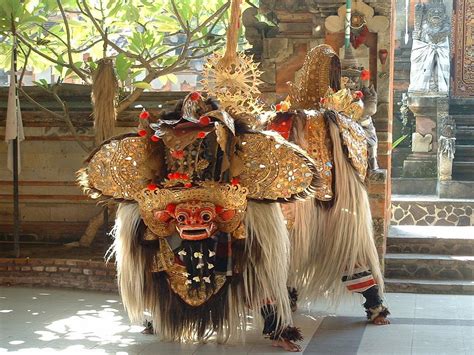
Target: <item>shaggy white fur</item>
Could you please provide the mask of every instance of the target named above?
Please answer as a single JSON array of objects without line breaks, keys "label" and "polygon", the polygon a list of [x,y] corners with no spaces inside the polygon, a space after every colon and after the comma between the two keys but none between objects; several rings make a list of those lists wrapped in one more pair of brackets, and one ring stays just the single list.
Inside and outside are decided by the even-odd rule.
[{"label": "shaggy white fur", "polygon": [[131,322],[137,324],[142,324],[144,320],[145,302],[144,298],[145,280],[145,270],[146,260],[142,248],[138,245],[137,232],[141,219],[139,208],[137,203],[121,203],[118,208],[114,227],[112,233],[114,237],[114,241],[108,252],[107,259],[108,260],[115,256],[119,289],[125,309],[127,310]]},{"label": "shaggy white fur", "polygon": [[[218,342],[225,342],[229,339],[242,338],[247,325],[248,315],[252,316],[252,325],[260,328],[263,322],[260,312],[262,306],[270,302],[276,305],[278,312],[278,323],[283,326],[292,324],[291,313],[286,285],[289,265],[289,237],[281,210],[278,203],[266,203],[248,202],[245,220],[248,232],[245,249],[247,261],[242,274],[234,277],[242,277],[243,282],[238,282],[229,287],[226,302],[226,319],[214,330]],[[115,255],[120,294],[131,321],[138,324],[143,323],[145,311],[151,312],[155,332],[163,339],[186,341],[204,340],[213,334],[213,329],[206,329],[204,338],[200,339],[196,338],[196,330],[200,327],[199,322],[185,321],[177,327],[170,320],[173,316],[173,309],[167,309],[165,315],[162,306],[168,304],[169,295],[160,295],[150,272],[146,270],[149,261],[138,239],[138,228],[141,220],[138,205],[134,203],[122,203],[118,208],[115,226],[113,231],[114,241],[108,254],[108,259]]]},{"label": "shaggy white fur", "polygon": [[[292,321],[291,312],[286,284],[288,278],[289,256],[289,238],[284,218],[278,203],[260,203],[249,201],[245,221],[248,231],[246,250],[248,257],[248,263],[244,273],[245,294],[251,309],[260,312],[260,308],[269,301],[276,305],[278,313],[278,323],[284,326],[291,325]],[[259,319],[262,317],[253,317]]]},{"label": "shaggy white fur", "polygon": [[355,268],[362,267],[370,268],[379,287],[383,293],[383,283],[378,256],[373,236],[373,228],[368,195],[363,183],[350,163],[344,152],[339,130],[334,122],[328,120],[333,149],[335,181],[334,191],[335,195],[332,205],[329,207],[318,204],[313,200],[302,202],[297,202],[295,208],[295,223],[291,234],[292,248],[292,275],[296,278],[289,281],[298,288],[301,298],[310,300],[329,291],[337,301],[344,290],[341,279],[344,274],[352,275]]}]

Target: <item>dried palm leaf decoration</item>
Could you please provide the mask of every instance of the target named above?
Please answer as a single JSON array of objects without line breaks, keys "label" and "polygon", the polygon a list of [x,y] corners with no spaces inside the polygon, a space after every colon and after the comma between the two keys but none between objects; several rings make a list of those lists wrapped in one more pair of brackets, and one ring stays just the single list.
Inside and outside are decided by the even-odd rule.
[{"label": "dried palm leaf decoration", "polygon": [[114,70],[113,61],[107,57],[98,61],[98,66],[93,75],[92,94],[93,111],[95,135],[95,144],[96,146],[114,135],[114,131],[116,116],[116,103],[118,84]]}]

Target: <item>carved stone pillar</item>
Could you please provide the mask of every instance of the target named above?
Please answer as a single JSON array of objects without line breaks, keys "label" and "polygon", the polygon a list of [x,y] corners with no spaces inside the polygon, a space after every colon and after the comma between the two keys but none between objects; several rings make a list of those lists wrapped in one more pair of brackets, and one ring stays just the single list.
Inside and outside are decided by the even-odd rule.
[{"label": "carved stone pillar", "polygon": [[408,106],[413,113],[416,121],[416,130],[412,137],[412,152],[403,163],[403,176],[406,177],[416,178],[437,177],[438,175],[437,153],[438,145],[438,130],[437,132],[438,112],[441,110],[440,103],[442,99],[447,99],[436,95],[429,96],[425,94],[409,94],[408,101]]},{"label": "carved stone pillar", "polygon": [[440,98],[438,101],[438,137],[439,135],[438,144],[438,177],[439,181],[447,181],[452,180],[452,168],[455,151],[455,123],[453,118],[449,114],[449,102],[448,98]]}]

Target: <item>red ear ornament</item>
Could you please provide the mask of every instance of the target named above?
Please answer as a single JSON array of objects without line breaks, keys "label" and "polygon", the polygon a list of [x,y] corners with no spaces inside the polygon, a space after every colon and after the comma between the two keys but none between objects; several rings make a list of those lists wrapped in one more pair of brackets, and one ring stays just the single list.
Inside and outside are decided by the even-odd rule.
[{"label": "red ear ornament", "polygon": [[158,211],[154,212],[154,217],[158,220],[164,223],[168,223],[173,217],[169,212],[165,210],[166,211]]},{"label": "red ear ornament", "polygon": [[220,219],[224,221],[230,221],[236,214],[236,210],[230,209],[225,209],[221,206],[216,206],[216,211]]}]

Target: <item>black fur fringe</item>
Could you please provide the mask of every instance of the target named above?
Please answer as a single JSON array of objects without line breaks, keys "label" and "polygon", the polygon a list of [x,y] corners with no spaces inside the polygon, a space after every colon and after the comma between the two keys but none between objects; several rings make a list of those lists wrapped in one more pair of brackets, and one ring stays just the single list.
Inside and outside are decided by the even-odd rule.
[{"label": "black fur fringe", "polygon": [[290,326],[289,326],[285,328],[278,334],[278,339],[281,339],[293,342],[299,341],[303,341],[303,336],[300,329],[296,327]]},{"label": "black fur fringe", "polygon": [[195,341],[204,341],[216,332],[223,334],[224,330],[228,328],[229,312],[227,298],[229,286],[229,281],[221,288],[217,294],[213,296],[201,306],[194,307],[187,304],[171,290],[165,271],[153,274],[153,279],[156,289],[156,294],[160,296],[160,300],[157,302],[161,316],[159,324],[155,324],[155,331],[161,335],[168,334],[170,339],[166,339],[177,341],[190,334],[194,334]]}]

